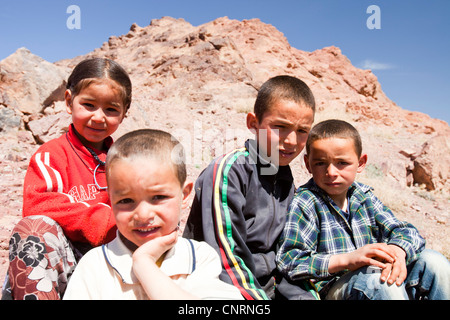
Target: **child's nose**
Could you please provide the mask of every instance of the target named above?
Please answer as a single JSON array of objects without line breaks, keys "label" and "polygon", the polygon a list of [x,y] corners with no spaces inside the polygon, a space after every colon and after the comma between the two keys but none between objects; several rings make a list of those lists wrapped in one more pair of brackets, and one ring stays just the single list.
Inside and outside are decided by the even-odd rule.
[{"label": "child's nose", "polygon": [[284,143],[288,145],[293,146],[297,145],[297,133],[295,131],[291,131],[286,137]]},{"label": "child's nose", "polygon": [[337,173],[337,168],[332,164],[330,164],[327,168],[327,175],[331,176],[335,176]]},{"label": "child's nose", "polygon": [[140,224],[148,224],[149,222],[154,220],[155,214],[153,210],[151,205],[144,202],[141,202],[136,208],[133,217],[135,221],[136,222]]},{"label": "child's nose", "polygon": [[92,117],[91,117],[93,121],[101,122],[105,121],[104,120],[105,115],[102,108],[99,108],[93,112],[93,113]]}]

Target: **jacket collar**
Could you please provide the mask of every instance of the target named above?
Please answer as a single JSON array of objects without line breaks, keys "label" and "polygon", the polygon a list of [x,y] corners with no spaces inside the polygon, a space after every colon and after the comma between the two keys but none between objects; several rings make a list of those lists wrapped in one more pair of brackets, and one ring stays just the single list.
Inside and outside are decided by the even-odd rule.
[{"label": "jacket collar", "polygon": [[[86,161],[89,163],[89,166],[94,167],[98,164],[91,154],[83,144],[79,138],[73,124],[71,124],[67,133],[66,134],[67,139],[72,147],[74,148],[74,151]],[[94,148],[93,150],[98,156],[100,160],[104,162],[106,159],[107,151],[98,150]],[[108,151],[113,143],[112,137],[107,137],[104,142]]]},{"label": "jacket collar", "polygon": [[[365,196],[368,191],[373,190],[370,186],[354,181],[348,190],[347,195],[351,200],[352,196],[361,201]],[[331,201],[333,200],[327,195],[325,191],[318,186],[312,177],[308,182],[300,187],[298,191],[302,190],[307,189],[321,196],[324,200]]]}]

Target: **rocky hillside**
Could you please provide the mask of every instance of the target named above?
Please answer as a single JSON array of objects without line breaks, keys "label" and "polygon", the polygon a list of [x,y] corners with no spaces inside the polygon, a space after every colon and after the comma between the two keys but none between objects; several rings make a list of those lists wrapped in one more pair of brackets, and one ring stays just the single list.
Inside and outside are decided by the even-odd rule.
[{"label": "rocky hillside", "polygon": [[[128,70],[133,82],[133,103],[127,117],[115,137],[134,129],[149,127],[171,131],[183,143],[188,153],[188,169],[193,181],[212,158],[242,144],[251,134],[245,127],[245,116],[252,108],[258,90],[262,83],[272,76],[286,74],[302,78],[315,93],[318,109],[316,121],[332,118],[340,118],[351,122],[361,131],[365,151],[369,157],[369,166],[358,179],[373,186],[377,195],[403,219],[412,222],[427,239],[428,246],[450,256],[448,208],[449,200],[450,128],[447,123],[417,112],[411,112],[399,107],[385,95],[375,75],[369,70],[362,70],[353,66],[340,49],[332,46],[312,52],[307,52],[291,47],[287,39],[275,28],[256,19],[240,21],[223,18],[195,27],[183,20],[164,17],[143,28],[133,23],[127,34],[117,37],[110,37],[101,47],[86,55],[53,63],[45,61],[23,48],[0,62],[0,168],[2,178],[0,184],[0,201],[5,204],[0,216],[0,278],[3,278],[7,264],[9,236],[14,223],[20,219],[23,178],[31,155],[40,144],[61,135],[71,123],[62,101],[65,82],[72,68],[80,61],[88,57],[105,57],[116,60]],[[292,163],[297,186],[306,181],[308,176],[300,159]]]}]

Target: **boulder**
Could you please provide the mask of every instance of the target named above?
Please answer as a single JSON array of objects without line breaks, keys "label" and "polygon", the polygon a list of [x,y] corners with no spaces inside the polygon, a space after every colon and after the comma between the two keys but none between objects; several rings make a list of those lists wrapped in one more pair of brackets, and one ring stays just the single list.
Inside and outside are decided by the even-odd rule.
[{"label": "boulder", "polygon": [[414,182],[419,185],[424,184],[427,190],[443,190],[449,193],[450,189],[450,136],[439,135],[432,138],[423,144],[421,151],[416,155],[414,157],[414,166],[412,171]]},{"label": "boulder", "polygon": [[14,53],[0,62],[0,88],[1,92],[0,99],[0,103],[9,107],[9,108],[16,109],[25,114],[31,114],[40,112],[46,106],[50,105],[52,102],[63,99],[65,82],[70,71],[68,68],[57,66],[33,54],[27,48],[20,48]]}]

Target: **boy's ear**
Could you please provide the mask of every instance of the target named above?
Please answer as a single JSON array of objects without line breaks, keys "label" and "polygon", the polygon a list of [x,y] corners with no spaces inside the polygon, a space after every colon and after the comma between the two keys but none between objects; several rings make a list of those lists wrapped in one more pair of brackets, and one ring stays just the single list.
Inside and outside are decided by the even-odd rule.
[{"label": "boy's ear", "polygon": [[65,93],[64,98],[66,105],[66,110],[70,115],[72,112],[72,107],[71,109],[72,103],[72,94],[70,90],[66,90]]},{"label": "boy's ear", "polygon": [[182,208],[185,209],[188,207],[189,201],[189,196],[193,188],[193,182],[189,181],[186,181],[183,187],[183,195]]},{"label": "boy's ear", "polygon": [[367,154],[362,154],[359,160],[358,169],[357,168],[357,173],[361,173],[365,167],[366,164],[368,159]]},{"label": "boy's ear", "polygon": [[247,123],[247,127],[252,133],[256,133],[256,131],[258,128],[259,121],[258,120],[255,114],[256,113],[250,112],[247,115],[246,121]]},{"label": "boy's ear", "polygon": [[309,173],[311,174],[311,171],[309,161],[308,155],[305,152],[304,157],[304,159],[305,165]]}]

